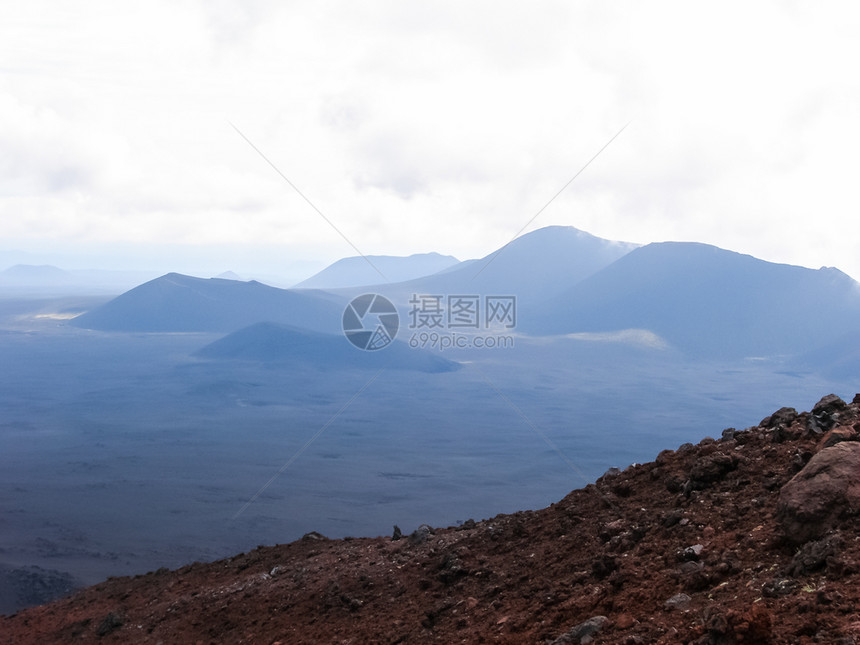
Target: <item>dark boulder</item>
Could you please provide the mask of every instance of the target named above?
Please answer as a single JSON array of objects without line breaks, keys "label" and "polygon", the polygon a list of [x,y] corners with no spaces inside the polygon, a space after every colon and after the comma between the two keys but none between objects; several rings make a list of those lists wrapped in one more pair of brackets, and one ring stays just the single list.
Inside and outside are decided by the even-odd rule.
[{"label": "dark boulder", "polygon": [[782,407],[770,416],[763,419],[760,425],[766,428],[773,428],[781,425],[788,426],[794,422],[798,416],[796,409],[792,407]]}]

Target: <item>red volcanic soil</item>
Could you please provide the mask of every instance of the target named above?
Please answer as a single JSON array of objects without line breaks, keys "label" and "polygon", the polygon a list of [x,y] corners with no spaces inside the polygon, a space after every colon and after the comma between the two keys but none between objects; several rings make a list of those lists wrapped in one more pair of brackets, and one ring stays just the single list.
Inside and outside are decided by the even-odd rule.
[{"label": "red volcanic soil", "polygon": [[441,529],[422,528],[400,539],[381,538],[330,540],[313,533],[292,544],[261,548],[225,560],[107,581],[62,600],[0,619],[0,643],[290,643],[362,644],[369,643],[584,643],[630,645],[641,643],[751,644],[856,643],[860,638],[860,457],[860,394],[850,405],[831,395],[806,414],[783,408],[756,427],[660,453],[654,462],[611,473],[549,507]]}]

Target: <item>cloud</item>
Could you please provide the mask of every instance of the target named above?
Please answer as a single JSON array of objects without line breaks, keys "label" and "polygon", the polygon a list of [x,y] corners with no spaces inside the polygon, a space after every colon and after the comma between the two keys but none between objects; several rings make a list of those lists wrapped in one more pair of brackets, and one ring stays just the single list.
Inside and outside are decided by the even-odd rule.
[{"label": "cloud", "polygon": [[296,4],[225,1],[176,4],[156,1],[132,8],[90,1],[73,7],[43,0],[14,7],[0,26],[0,147],[0,236],[76,241],[280,244],[291,254],[311,247],[336,257],[353,251],[228,125],[234,123],[365,253],[440,251],[463,257],[479,257],[506,241],[626,123],[632,124],[533,224],[572,224],[604,237],[642,242],[689,238],[783,262],[835,265],[860,277],[860,261],[851,242],[860,232],[853,181],[858,169],[860,85],[856,78],[858,11],[851,3],[824,3],[813,8],[775,1],[751,5],[732,1],[715,7],[681,2],[631,3],[545,3],[538,7],[506,2],[407,4],[393,2]]}]

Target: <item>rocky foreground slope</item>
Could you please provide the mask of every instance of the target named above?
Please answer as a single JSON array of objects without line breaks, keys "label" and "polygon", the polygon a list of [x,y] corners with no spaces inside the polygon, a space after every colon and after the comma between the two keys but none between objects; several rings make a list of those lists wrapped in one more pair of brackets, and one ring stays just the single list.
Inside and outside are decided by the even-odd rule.
[{"label": "rocky foreground slope", "polygon": [[312,533],[292,544],[261,548],[222,561],[109,580],[63,600],[0,619],[0,643],[386,643],[524,643],[581,644],[694,643],[698,644],[831,643],[846,645],[860,641],[860,394],[849,404],[830,394],[806,414],[784,407],[754,427],[660,453],[654,462],[611,472],[546,509],[522,512],[444,529],[421,528],[403,537],[333,540]]}]

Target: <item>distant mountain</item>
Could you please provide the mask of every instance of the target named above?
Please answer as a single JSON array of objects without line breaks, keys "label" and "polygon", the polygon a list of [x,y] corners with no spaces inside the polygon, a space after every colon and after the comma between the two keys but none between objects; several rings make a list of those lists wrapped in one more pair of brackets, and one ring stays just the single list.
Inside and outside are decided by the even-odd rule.
[{"label": "distant mountain", "polygon": [[400,282],[430,275],[449,268],[460,262],[454,257],[434,253],[416,254],[404,257],[398,256],[357,256],[344,258],[337,261],[313,276],[298,284],[294,288],[309,288],[326,289],[355,287],[380,284],[382,282]]},{"label": "distant mountain", "polygon": [[319,292],[296,292],[267,286],[257,282],[245,282],[212,278],[206,279],[171,273],[131,289],[105,304],[70,321],[74,326],[110,331],[175,332],[212,331],[231,332],[260,321],[277,322],[329,332],[340,331],[343,308],[332,295]]},{"label": "distant mountain", "polygon": [[636,248],[635,244],[606,240],[571,227],[549,226],[524,235],[481,259],[468,261],[434,275],[393,285],[379,285],[380,293],[389,293],[404,297],[411,293],[448,294],[516,295],[520,304],[530,305],[552,297],[609,265]]},{"label": "distant mountain", "polygon": [[0,272],[0,280],[20,284],[32,283],[41,284],[67,281],[71,277],[69,273],[55,266],[49,265],[39,265],[17,264]]},{"label": "distant mountain", "polygon": [[373,369],[385,368],[433,372],[446,372],[458,369],[460,365],[428,351],[410,348],[403,342],[395,341],[386,347],[375,351],[363,351],[355,347],[342,335],[319,333],[282,324],[263,322],[239,330],[202,348],[197,355],[203,358],[212,359],[254,361],[272,364],[279,363],[291,366],[306,365],[324,369],[364,368]]},{"label": "distant mountain", "polygon": [[520,313],[520,329],[528,332],[561,334],[647,328],[689,355],[721,357],[759,357],[797,354],[838,339],[860,327],[860,284],[833,267],[817,270],[771,263],[749,256],[698,243],[665,242],[647,245],[634,251],[540,307]]},{"label": "distant mountain", "polygon": [[151,273],[138,271],[82,270],[64,270],[52,265],[41,265],[19,264],[0,272],[0,289],[4,292],[28,297],[37,296],[43,297],[75,295],[114,295],[133,287],[152,277]]}]

